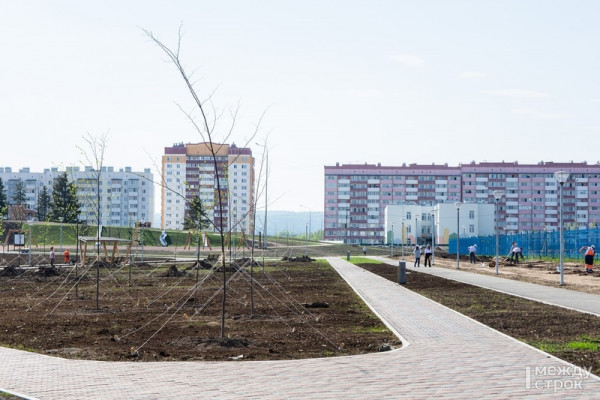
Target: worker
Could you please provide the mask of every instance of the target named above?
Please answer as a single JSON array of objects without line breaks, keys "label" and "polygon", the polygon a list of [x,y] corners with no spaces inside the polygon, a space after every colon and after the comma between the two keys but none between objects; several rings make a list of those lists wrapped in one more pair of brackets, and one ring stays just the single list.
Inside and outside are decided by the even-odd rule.
[{"label": "worker", "polygon": [[65,264],[69,264],[70,262],[70,254],[68,249],[66,249],[63,254],[64,262]]},{"label": "worker", "polygon": [[475,244],[471,246],[470,245],[468,249],[469,251],[469,255],[470,263],[476,263],[476,257],[477,245]]},{"label": "worker", "polygon": [[593,245],[589,246],[584,246],[578,251],[580,252],[584,252],[584,262],[585,264],[586,274],[591,273],[593,273],[593,262],[595,254],[595,247],[596,246]]}]

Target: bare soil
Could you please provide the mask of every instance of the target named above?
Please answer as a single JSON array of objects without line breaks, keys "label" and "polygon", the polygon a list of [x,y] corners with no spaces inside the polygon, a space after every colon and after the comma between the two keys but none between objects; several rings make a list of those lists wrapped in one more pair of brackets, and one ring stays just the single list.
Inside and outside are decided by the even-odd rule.
[{"label": "bare soil", "polygon": [[270,360],[336,356],[375,352],[401,346],[399,341],[368,308],[337,273],[327,263],[282,261],[266,268],[254,267],[253,309],[248,275],[228,267],[227,273],[225,331],[221,338],[221,321],[223,274],[221,270],[214,272],[204,269],[198,271],[199,287],[195,293],[196,269],[183,270],[187,266],[170,263],[155,265],[143,264],[130,268],[103,265],[100,269],[100,285],[97,293],[95,266],[86,272],[75,289],[75,277],[73,268],[61,268],[57,275],[34,269],[17,276],[0,276],[0,304],[3,312],[0,321],[0,341],[3,345],[61,357],[116,361],[229,360]]},{"label": "bare soil", "polygon": [[[517,280],[551,286],[557,286],[560,281],[560,274],[557,270],[558,261],[550,261],[531,258],[526,258],[517,264],[509,261],[504,257],[499,257],[499,275],[504,278]],[[600,266],[596,265],[594,273],[586,274],[583,259],[564,262],[564,275],[565,288],[573,290],[596,294],[600,294]],[[487,256],[478,256],[475,264],[469,263],[467,255],[460,259],[460,268],[466,271],[490,275],[495,274],[495,258]],[[456,256],[439,251],[436,260],[436,266],[451,268],[456,268]]]},{"label": "bare soil", "polygon": [[[532,345],[574,364],[586,368],[591,368],[593,373],[600,374],[600,318],[595,316],[541,303],[454,281],[418,272],[411,268],[407,273],[407,281],[406,288],[410,289],[508,335]],[[393,281],[397,280],[397,267],[386,264],[363,264],[359,266]],[[584,277],[595,282],[600,280],[591,276]],[[471,265],[471,268],[480,269],[485,267]],[[531,267],[523,266],[518,268],[527,270]],[[547,274],[547,272],[537,271],[538,274]],[[464,265],[461,261],[461,269],[466,269]],[[557,278],[554,274],[555,285]]]}]

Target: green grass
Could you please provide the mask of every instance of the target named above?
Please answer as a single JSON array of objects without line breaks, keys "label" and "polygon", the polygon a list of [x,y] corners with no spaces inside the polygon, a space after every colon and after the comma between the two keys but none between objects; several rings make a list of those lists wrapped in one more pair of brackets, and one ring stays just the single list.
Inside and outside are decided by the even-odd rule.
[{"label": "green grass", "polygon": [[353,264],[382,264],[382,262],[368,258],[358,256],[360,257],[350,257],[350,262]]},{"label": "green grass", "polygon": [[556,353],[568,351],[570,350],[587,351],[593,352],[598,351],[599,347],[598,341],[591,339],[587,336],[583,336],[577,340],[565,342],[557,342],[539,341],[527,342],[532,346],[549,353]]},{"label": "green grass", "polygon": [[388,328],[382,325],[378,326],[362,327],[355,327],[354,331],[356,332],[365,333],[385,333],[390,332]]}]

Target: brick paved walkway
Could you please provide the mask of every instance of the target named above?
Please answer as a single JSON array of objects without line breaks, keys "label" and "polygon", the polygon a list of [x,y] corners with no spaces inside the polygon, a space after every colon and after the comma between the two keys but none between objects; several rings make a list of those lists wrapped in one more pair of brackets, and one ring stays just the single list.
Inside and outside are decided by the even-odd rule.
[{"label": "brick paved walkway", "polygon": [[352,265],[338,258],[328,258],[331,263],[388,325],[402,337],[406,346],[398,350],[370,355],[289,361],[223,362],[122,363],[59,359],[0,347],[0,388],[32,398],[47,399],[123,399],[205,398],[234,399],[244,398],[295,399],[317,398],[321,399],[458,398],[590,398],[600,398],[600,381],[596,376],[584,377],[570,365],[497,332],[402,287]]},{"label": "brick paved walkway", "polygon": [[[415,271],[427,273],[441,277],[490,289],[538,301],[600,316],[600,295],[593,294],[569,290],[567,286],[562,287],[558,286],[558,279],[555,287],[536,284],[504,278],[498,276],[481,274],[452,268],[435,267],[427,268],[420,267]],[[382,257],[368,257],[386,263],[397,266],[399,260],[392,260]],[[407,270],[413,270],[412,261],[407,262]]]}]

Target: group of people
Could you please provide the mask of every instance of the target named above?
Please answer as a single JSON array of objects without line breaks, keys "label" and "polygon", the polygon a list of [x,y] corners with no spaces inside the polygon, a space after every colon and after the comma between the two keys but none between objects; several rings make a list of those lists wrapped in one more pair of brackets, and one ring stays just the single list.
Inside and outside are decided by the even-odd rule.
[{"label": "group of people", "polygon": [[[593,273],[593,262],[595,254],[595,248],[594,244],[589,246],[584,246],[578,251],[584,255],[585,270],[586,274]],[[516,242],[512,242],[511,248],[508,256],[510,261],[518,265],[519,259],[524,260],[524,256],[521,248]],[[469,257],[470,263],[476,263],[477,244],[468,247],[469,253]]]},{"label": "group of people", "polygon": [[429,244],[425,245],[427,246],[423,246],[415,245],[415,246],[413,253],[415,257],[414,267],[420,267],[420,262],[421,254],[424,253],[425,257],[424,263],[424,267],[428,267],[427,266],[431,267],[431,264],[432,250]]},{"label": "group of people", "polygon": [[[50,249],[49,257],[50,259],[50,264],[54,269],[55,257],[55,253],[53,245]],[[65,264],[69,264],[70,262],[70,253],[68,249],[64,249],[66,250],[63,253],[63,259]]]}]

